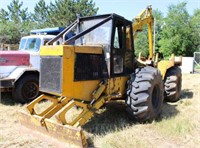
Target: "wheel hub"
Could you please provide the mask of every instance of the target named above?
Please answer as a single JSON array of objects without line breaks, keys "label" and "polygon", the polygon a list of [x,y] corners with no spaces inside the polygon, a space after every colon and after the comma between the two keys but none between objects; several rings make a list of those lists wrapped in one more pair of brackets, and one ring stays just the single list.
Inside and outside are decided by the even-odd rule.
[{"label": "wheel hub", "polygon": [[38,94],[38,85],[34,82],[29,82],[25,84],[23,88],[23,96],[28,99],[31,100],[35,98]]}]

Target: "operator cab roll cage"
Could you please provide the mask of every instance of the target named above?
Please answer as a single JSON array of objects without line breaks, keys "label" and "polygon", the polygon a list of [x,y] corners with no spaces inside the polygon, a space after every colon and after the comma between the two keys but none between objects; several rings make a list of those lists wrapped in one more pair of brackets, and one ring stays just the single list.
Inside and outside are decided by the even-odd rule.
[{"label": "operator cab roll cage", "polygon": [[[134,66],[134,50],[133,37],[132,22],[128,20],[127,20],[123,17],[116,14],[105,14],[107,15],[102,15],[87,17],[83,17],[79,18],[70,25],[54,38],[47,43],[47,45],[50,45],[61,37],[63,38],[63,44],[67,45],[70,44],[75,44],[76,41],[86,35],[108,22],[110,21],[112,22],[111,27],[111,32],[109,45],[107,45],[109,49],[105,50],[104,51],[105,59],[107,63],[107,67],[109,76],[112,77],[120,76],[130,74],[133,72]],[[86,21],[99,20],[97,19],[101,20],[101,21],[84,30],[81,31],[80,26],[84,21]],[[76,35],[75,35],[70,38],[66,40],[64,40],[64,36],[70,32],[75,30],[76,28],[77,30]],[[81,41],[82,46],[83,45],[85,41]]]}]

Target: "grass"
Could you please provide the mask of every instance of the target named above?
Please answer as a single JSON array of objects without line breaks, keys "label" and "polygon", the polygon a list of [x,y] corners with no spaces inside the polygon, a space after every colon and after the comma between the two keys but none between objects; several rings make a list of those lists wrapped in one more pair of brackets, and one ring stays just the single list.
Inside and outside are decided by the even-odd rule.
[{"label": "grass", "polygon": [[[147,142],[149,141],[144,141],[139,138],[132,132],[130,134],[131,127],[127,127],[120,131],[116,131],[112,133],[107,134],[104,138],[104,136],[98,137],[100,136],[96,136],[94,140],[96,144],[97,147],[113,148],[120,148],[124,147],[128,148],[139,147],[146,147],[151,146],[151,143]],[[115,138],[113,138],[113,133],[115,136]]]},{"label": "grass", "polygon": [[[123,102],[116,102],[118,103],[111,102],[105,105],[99,110],[95,113],[94,117],[83,126],[83,129],[87,138],[90,147],[113,148],[119,148],[124,147],[128,148],[137,147],[148,148],[153,147],[160,147],[164,148],[173,147],[190,147],[194,148],[200,146],[200,123],[200,75],[194,74],[196,75],[183,75],[183,80],[182,89],[181,100],[176,103],[164,103],[161,115],[157,120],[150,123],[142,124],[136,123],[130,120],[127,116],[125,110],[125,106]],[[43,141],[36,138],[38,137],[31,137],[26,135],[20,134],[17,130],[19,126],[18,119],[15,112],[24,108],[24,105],[21,105],[14,102],[8,95],[4,95],[1,100],[0,107],[0,114],[1,112],[0,121],[0,134],[1,132],[0,141],[0,147],[55,147]],[[73,109],[73,114],[75,114],[77,109]],[[41,102],[41,106],[44,106],[45,102]]]},{"label": "grass", "polygon": [[155,127],[158,131],[162,133],[162,135],[171,136],[176,136],[174,137],[180,136],[184,136],[186,134],[190,134],[195,128],[195,127],[192,122],[191,122],[189,118],[183,117],[174,117],[170,119],[164,119],[160,122],[156,122],[154,123]]}]

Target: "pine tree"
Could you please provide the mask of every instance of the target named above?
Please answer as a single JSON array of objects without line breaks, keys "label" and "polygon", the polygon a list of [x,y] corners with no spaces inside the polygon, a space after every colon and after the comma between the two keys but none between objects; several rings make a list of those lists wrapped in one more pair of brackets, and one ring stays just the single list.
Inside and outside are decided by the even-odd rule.
[{"label": "pine tree", "polygon": [[44,0],[40,0],[36,5],[34,8],[34,13],[32,14],[33,18],[33,20],[36,24],[35,28],[38,28],[36,29],[41,28],[49,27],[52,25],[49,22],[50,17],[49,14],[50,9],[48,5],[46,4]]},{"label": "pine tree", "polygon": [[19,2],[19,0],[12,0],[12,2],[7,6],[8,10],[8,12],[3,9],[1,9],[0,14],[0,30],[1,42],[6,43],[19,43],[20,38],[25,35],[29,34],[29,32],[31,28],[31,23],[30,18],[31,18],[27,8],[22,9],[23,3],[24,2]]},{"label": "pine tree", "polygon": [[77,15],[82,16],[91,16],[96,14],[98,10],[98,8],[95,8],[95,2],[94,4],[92,0],[59,0],[55,1],[55,4],[51,3],[50,4],[50,23],[55,25],[58,26],[66,26],[73,22],[77,17]]}]

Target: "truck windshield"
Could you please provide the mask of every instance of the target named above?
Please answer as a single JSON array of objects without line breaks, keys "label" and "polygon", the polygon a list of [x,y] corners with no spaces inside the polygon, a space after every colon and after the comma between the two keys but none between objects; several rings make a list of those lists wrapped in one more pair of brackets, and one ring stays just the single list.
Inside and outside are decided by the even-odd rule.
[{"label": "truck windshield", "polygon": [[23,50],[34,51],[39,51],[39,50],[41,43],[41,39],[39,38],[22,38],[20,41],[19,50]]},{"label": "truck windshield", "polygon": [[26,45],[24,49],[27,50],[34,51],[38,51],[40,47],[41,41],[41,39],[39,38],[28,38],[27,43],[26,41]]}]

